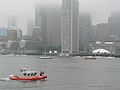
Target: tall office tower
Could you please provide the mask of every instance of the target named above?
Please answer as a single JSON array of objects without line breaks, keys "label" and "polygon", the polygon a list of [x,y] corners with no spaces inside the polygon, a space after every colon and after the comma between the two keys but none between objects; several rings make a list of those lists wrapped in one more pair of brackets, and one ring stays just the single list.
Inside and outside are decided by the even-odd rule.
[{"label": "tall office tower", "polygon": [[8,29],[11,30],[16,30],[17,28],[17,21],[15,16],[12,16],[8,17]]},{"label": "tall office tower", "polygon": [[90,41],[97,41],[97,38],[96,34],[97,30],[97,25],[92,25],[91,30],[91,34],[92,32],[91,36],[90,40],[91,39]]},{"label": "tall office tower", "polygon": [[61,34],[62,38],[62,53],[65,53],[72,54],[79,51],[79,2],[76,0],[62,0],[62,34],[61,32],[62,36]]},{"label": "tall office tower", "polygon": [[112,37],[116,38],[116,40],[120,40],[120,12],[116,12],[112,13],[108,20],[109,27],[110,31]]},{"label": "tall office tower", "polygon": [[28,20],[27,23],[27,35],[32,37],[33,34],[34,22],[33,20]]},{"label": "tall office tower", "polygon": [[89,48],[89,41],[91,41],[93,35],[91,34],[93,34],[92,31],[92,19],[90,14],[86,12],[80,12],[79,21],[79,41],[80,51],[87,51]]},{"label": "tall office tower", "polygon": [[47,42],[47,16],[46,9],[42,6],[36,5],[35,12],[35,27],[39,27],[42,31],[41,34],[42,32],[41,36],[42,34],[41,39],[42,37],[42,42],[45,46]]},{"label": "tall office tower", "polygon": [[52,7],[48,6],[51,8],[47,8],[47,44],[48,46],[59,47],[60,45],[60,38],[61,40],[60,35],[60,13],[61,9],[57,6],[50,6]]},{"label": "tall office tower", "polygon": [[[96,32],[97,40],[100,41],[107,41],[111,39],[110,37],[110,35],[108,23],[99,23],[101,24],[97,24]],[[109,37],[110,39],[108,39]],[[103,34],[103,32],[104,32],[104,33]]]}]

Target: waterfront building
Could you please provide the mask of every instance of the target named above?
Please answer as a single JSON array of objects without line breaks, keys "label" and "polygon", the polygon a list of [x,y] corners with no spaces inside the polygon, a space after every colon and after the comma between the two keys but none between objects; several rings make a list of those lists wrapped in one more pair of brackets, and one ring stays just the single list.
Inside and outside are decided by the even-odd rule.
[{"label": "waterfront building", "polygon": [[2,53],[6,54],[18,54],[19,52],[19,41],[11,41],[11,40],[6,43],[6,48],[5,52]]},{"label": "waterfront building", "polygon": [[[96,34],[98,42],[99,41],[104,41],[108,39],[109,36],[110,38],[110,32],[108,23],[99,23],[101,24],[97,24],[97,29]],[[103,34],[103,32],[104,32],[104,33]]]},{"label": "waterfront building", "polygon": [[62,38],[61,36],[62,40],[62,53],[72,54],[78,52],[79,50],[79,2],[76,0],[62,0],[62,32],[61,34]]},{"label": "waterfront building", "polygon": [[33,30],[33,36],[32,37],[34,41],[38,41],[43,42],[42,31],[40,27],[34,27]]},{"label": "waterfront building", "polygon": [[10,41],[16,41],[17,39],[17,30],[8,30],[7,33],[7,40]]},{"label": "waterfront building", "polygon": [[6,42],[7,40],[7,28],[3,27],[0,27],[0,42]]},{"label": "waterfront building", "polygon": [[41,45],[41,42],[37,41],[29,40],[21,40],[20,45],[20,49],[21,53],[28,54],[33,54],[31,55],[35,54],[39,54],[43,53],[43,48],[40,47],[43,47],[39,45]]},{"label": "waterfront building", "polygon": [[27,35],[23,35],[22,38],[22,40],[33,40],[33,37]]},{"label": "waterfront building", "polygon": [[[120,50],[119,52],[120,49],[119,44],[120,46],[120,42],[118,41],[116,41],[111,38],[109,41],[91,41],[90,44],[90,52],[91,52],[97,49],[104,49],[110,51],[111,54],[114,55],[120,55]],[[99,54],[99,53],[98,52],[98,54]]]}]

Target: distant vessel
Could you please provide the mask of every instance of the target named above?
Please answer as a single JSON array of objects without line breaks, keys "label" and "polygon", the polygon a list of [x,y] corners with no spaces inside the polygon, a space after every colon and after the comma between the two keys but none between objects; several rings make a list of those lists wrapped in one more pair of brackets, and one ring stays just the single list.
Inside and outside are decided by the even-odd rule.
[{"label": "distant vessel", "polygon": [[65,57],[71,56],[67,53],[62,53],[58,56],[67,56]]},{"label": "distant vessel", "polygon": [[73,57],[74,59],[79,58],[83,58],[79,56],[75,56]]},{"label": "distant vessel", "polygon": [[49,56],[43,55],[45,56],[41,56],[38,58],[43,59],[53,59],[51,58],[53,57]]},{"label": "distant vessel", "polygon": [[95,60],[97,58],[92,56],[91,56],[87,56],[83,58],[86,60],[91,60],[89,59]]},{"label": "distant vessel", "polygon": [[47,54],[46,45],[45,46],[44,50],[45,48],[44,52],[45,53],[38,58],[42,59],[52,59],[51,54],[51,50],[50,52],[50,56],[46,55]]}]

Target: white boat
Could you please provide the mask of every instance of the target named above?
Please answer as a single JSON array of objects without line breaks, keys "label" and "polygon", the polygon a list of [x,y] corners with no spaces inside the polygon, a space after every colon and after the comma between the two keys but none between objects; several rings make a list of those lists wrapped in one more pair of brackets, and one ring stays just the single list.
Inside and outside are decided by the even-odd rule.
[{"label": "white boat", "polygon": [[82,57],[78,56],[74,56],[73,58],[75,59],[80,58]]},{"label": "white boat", "polygon": [[93,56],[87,56],[83,58],[86,60],[95,60],[97,58]]},{"label": "white boat", "polygon": [[45,49],[44,54],[39,57],[41,59],[52,59],[54,57],[51,57],[51,53],[53,51],[49,51],[50,55],[50,56],[48,56],[46,50],[47,52],[46,48],[46,44],[45,46]]},{"label": "white boat", "polygon": [[52,59],[52,57],[50,56],[41,56],[38,58],[43,59]]}]

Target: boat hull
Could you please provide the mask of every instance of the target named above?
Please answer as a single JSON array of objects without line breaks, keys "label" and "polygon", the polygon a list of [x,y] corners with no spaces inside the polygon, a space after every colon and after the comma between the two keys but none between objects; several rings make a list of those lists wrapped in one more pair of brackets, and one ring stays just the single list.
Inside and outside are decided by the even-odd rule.
[{"label": "boat hull", "polygon": [[17,77],[13,76],[8,78],[11,80],[15,80],[22,81],[33,81],[42,80],[48,77],[46,76],[38,76],[26,77]]}]

